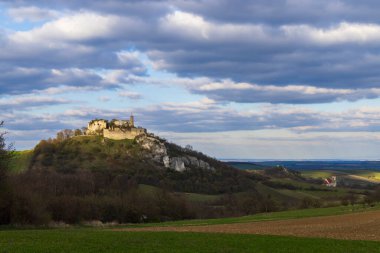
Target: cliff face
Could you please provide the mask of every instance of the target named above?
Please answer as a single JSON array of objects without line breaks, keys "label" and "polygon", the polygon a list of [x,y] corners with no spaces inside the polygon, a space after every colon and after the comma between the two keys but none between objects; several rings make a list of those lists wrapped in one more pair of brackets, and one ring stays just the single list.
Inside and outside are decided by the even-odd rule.
[{"label": "cliff face", "polygon": [[162,163],[165,168],[170,168],[177,171],[182,172],[189,169],[194,168],[199,168],[207,170],[216,170],[206,162],[193,156],[186,154],[185,148],[182,155],[170,156],[168,150],[168,148],[165,141],[159,139],[159,138],[147,135],[142,135],[138,137],[137,136],[136,140],[144,149],[148,150],[152,157],[156,162]]}]

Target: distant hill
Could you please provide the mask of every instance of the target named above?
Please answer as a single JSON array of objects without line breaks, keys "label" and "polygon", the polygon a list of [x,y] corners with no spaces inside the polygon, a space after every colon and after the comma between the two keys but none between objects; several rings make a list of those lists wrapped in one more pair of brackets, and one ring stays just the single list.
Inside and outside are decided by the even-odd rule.
[{"label": "distant hill", "polygon": [[236,168],[243,170],[260,170],[272,167],[273,166],[270,166],[262,164],[250,162],[243,162],[231,161],[227,161],[226,163]]},{"label": "distant hill", "polygon": [[[283,166],[287,168],[299,171],[304,170],[340,170],[344,171],[353,170],[380,170],[380,161],[284,161],[278,160],[280,161],[271,161],[255,162],[256,166],[272,167],[279,166]],[[247,164],[251,164],[248,161]],[[243,164],[246,162],[242,162]]]}]

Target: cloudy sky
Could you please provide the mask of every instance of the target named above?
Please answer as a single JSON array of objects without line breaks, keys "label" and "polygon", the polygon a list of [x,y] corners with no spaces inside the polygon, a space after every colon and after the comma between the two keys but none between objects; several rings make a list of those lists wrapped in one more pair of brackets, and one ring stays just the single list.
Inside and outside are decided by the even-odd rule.
[{"label": "cloudy sky", "polygon": [[53,137],[59,129],[84,127],[92,118],[128,118],[131,113],[135,115],[137,124],[180,145],[190,144],[195,148],[218,158],[282,159],[380,159],[380,19],[380,2],[372,0],[179,0],[85,0],[81,1],[65,0],[23,0],[0,1],[0,119],[5,121],[9,141],[14,142],[17,149],[31,149],[40,139]]}]

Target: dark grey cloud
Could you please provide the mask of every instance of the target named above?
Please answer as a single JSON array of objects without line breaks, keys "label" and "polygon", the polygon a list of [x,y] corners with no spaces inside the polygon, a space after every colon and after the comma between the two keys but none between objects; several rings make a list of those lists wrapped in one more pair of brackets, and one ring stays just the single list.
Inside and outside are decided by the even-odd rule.
[{"label": "dark grey cloud", "polygon": [[64,86],[87,87],[93,87],[94,89],[103,88],[117,88],[119,83],[114,83],[109,81],[95,73],[80,69],[52,69],[30,68],[21,68],[17,67],[12,69],[5,68],[1,69],[2,73],[0,76],[0,95],[9,94],[17,94],[30,93],[37,90],[42,90],[54,87]]},{"label": "dark grey cloud", "polygon": [[52,8],[76,10],[81,9],[93,10],[106,13],[124,14],[125,15],[142,17],[143,14],[147,19],[154,17],[161,16],[173,9],[177,9],[198,14],[207,17],[208,19],[220,22],[248,23],[289,24],[314,24],[327,25],[333,22],[338,22],[342,20],[360,22],[379,22],[379,17],[377,11],[379,5],[378,1],[370,0],[359,1],[351,0],[322,0],[318,1],[306,0],[301,1],[293,0],[237,0],[233,1],[225,0],[129,0],[114,0],[106,1],[96,0],[68,1],[60,0],[50,1],[46,0],[18,1],[5,1],[4,2],[17,7],[35,5]]},{"label": "dark grey cloud", "polygon": [[96,0],[84,0],[80,1],[70,0],[56,0],[52,1],[46,0],[24,0],[10,1],[4,0],[0,2],[8,3],[8,6],[12,6],[15,8],[20,8],[26,6],[36,5],[42,8],[73,10],[75,11],[80,10],[89,10],[104,13],[121,14],[130,16],[143,17],[146,19],[156,18],[167,12],[171,9],[172,1],[162,0],[110,0],[106,1]]},{"label": "dark grey cloud", "polygon": [[224,0],[200,0],[198,1],[177,1],[178,5],[185,10],[199,14],[220,22],[229,21],[239,23],[249,23],[251,22],[273,24],[309,24],[328,25],[332,22],[338,22],[342,20],[360,22],[379,22],[379,17],[376,10],[379,5],[378,1],[367,0],[363,1],[339,0],[321,0],[317,1],[307,0],[302,1],[292,0],[238,0],[234,1]]},{"label": "dark grey cloud", "polygon": [[[188,42],[189,38],[175,39],[170,43],[157,45],[155,50],[148,51],[148,55],[154,60],[161,61],[161,68],[169,70],[183,76],[189,77],[206,76],[216,78],[230,78],[236,81],[251,82],[266,85],[276,85],[281,86],[292,84],[310,85],[319,87],[342,88],[354,88],[379,87],[380,77],[377,70],[380,66],[379,61],[379,46],[370,43],[348,42],[328,42],[330,36],[350,36],[350,34],[344,35],[345,31],[336,31],[337,35],[327,35],[319,41],[303,41],[297,37],[301,35],[287,36],[277,29],[274,34],[270,34],[271,27],[266,38],[256,39],[244,38],[244,34],[231,34],[230,41],[223,41],[213,40],[212,35],[208,38]],[[318,30],[313,32],[317,34]]]},{"label": "dark grey cloud", "polygon": [[0,43],[0,59],[6,63],[22,67],[66,68],[105,68],[107,69],[139,67],[139,73],[145,73],[144,65],[137,58],[129,57],[129,59],[124,58],[124,62],[120,58],[120,54],[127,52],[132,45],[125,37],[137,38],[140,37],[145,24],[138,20],[127,17],[111,16],[103,16],[100,14],[89,12],[78,12],[80,13],[68,14],[55,20],[49,21],[39,27],[25,31],[20,31],[13,33],[3,34]]},{"label": "dark grey cloud", "polygon": [[[359,89],[379,87],[380,77],[378,70],[380,66],[380,19],[375,12],[379,3],[372,1],[344,1],[340,0],[304,1],[287,0],[269,1],[258,0],[254,1],[200,0],[186,1],[182,0],[152,1],[37,1],[4,1],[9,8],[16,9],[34,5],[39,6],[46,11],[50,8],[62,12],[62,16],[26,32],[5,33],[1,40],[0,60],[6,63],[11,72],[5,75],[6,82],[0,83],[3,93],[26,91],[51,87],[61,85],[81,85],[86,82],[99,83],[98,77],[90,75],[70,84],[70,80],[60,83],[55,80],[37,83],[32,80],[44,80],[40,73],[30,73],[31,78],[16,75],[12,79],[12,72],[20,68],[63,69],[75,68],[82,69],[129,69],[132,74],[145,75],[148,71],[138,57],[123,61],[121,55],[126,51],[131,52],[138,51],[148,55],[156,68],[185,77],[198,77],[203,76],[217,79],[231,79],[237,82],[255,83],[263,86],[274,85],[278,86],[297,85],[332,88]],[[301,99],[290,98],[286,93],[281,103],[312,103],[337,101],[343,97],[329,94],[305,97]],[[274,95],[259,93],[262,98],[250,99],[246,95],[238,99],[244,102],[278,102],[278,97]],[[235,98],[227,99],[227,92],[210,91],[203,93],[214,99],[230,101],[239,101]],[[343,100],[356,100],[361,98],[374,97],[373,93],[362,94],[358,96],[345,96]],[[236,92],[231,94],[236,97],[242,95]],[[11,89],[13,83],[17,90]],[[32,84],[26,85],[27,80]]]},{"label": "dark grey cloud", "polygon": [[137,124],[147,128],[151,131],[171,131],[180,133],[193,132],[215,132],[249,130],[278,129],[289,129],[298,132],[355,132],[380,131],[380,121],[378,117],[380,110],[365,108],[354,109],[341,112],[321,112],[303,108],[275,106],[264,107],[256,110],[245,111],[233,110],[207,100],[185,104],[167,104],[154,106],[147,108],[137,108],[113,110],[90,108],[84,108],[66,111],[61,117],[74,120],[80,120],[84,125],[93,118],[103,118],[107,119],[118,118],[128,118],[132,112],[135,116]]},{"label": "dark grey cloud", "polygon": [[357,101],[363,99],[375,99],[380,97],[380,89],[333,89],[319,88],[307,86],[294,85],[281,87],[275,86],[263,86],[244,83],[236,83],[227,82],[223,83],[214,83],[190,89],[193,93],[205,95],[216,101],[225,102],[250,103],[265,103],[270,102],[273,104],[304,104],[327,103],[345,101]]}]

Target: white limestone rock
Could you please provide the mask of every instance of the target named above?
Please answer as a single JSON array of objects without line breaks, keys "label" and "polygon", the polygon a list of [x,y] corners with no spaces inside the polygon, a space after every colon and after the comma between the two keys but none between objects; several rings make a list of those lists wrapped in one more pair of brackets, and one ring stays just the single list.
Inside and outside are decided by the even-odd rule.
[{"label": "white limestone rock", "polygon": [[145,135],[138,138],[136,140],[143,148],[151,152],[153,156],[158,157],[163,157],[167,155],[167,150],[164,143],[162,143],[159,139]]},{"label": "white limestone rock", "polygon": [[170,159],[170,167],[174,170],[179,171],[177,172],[182,172],[186,170],[186,168],[184,162],[181,157],[175,157]]},{"label": "white limestone rock", "polygon": [[169,168],[170,166],[170,160],[169,156],[164,156],[163,159],[163,161],[165,168]]}]

